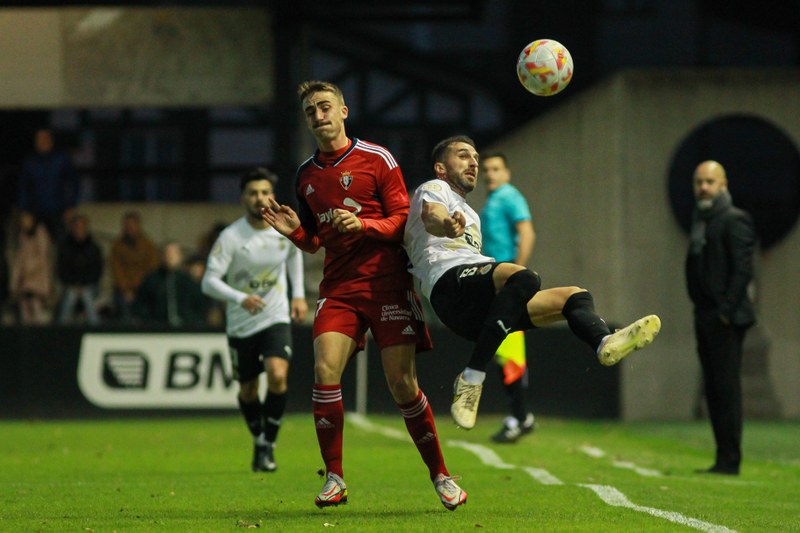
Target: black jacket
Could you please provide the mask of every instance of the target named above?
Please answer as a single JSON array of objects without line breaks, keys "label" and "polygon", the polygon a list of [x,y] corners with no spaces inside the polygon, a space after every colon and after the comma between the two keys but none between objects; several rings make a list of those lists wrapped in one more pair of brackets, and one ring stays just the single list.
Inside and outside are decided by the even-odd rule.
[{"label": "black jacket", "polygon": [[170,324],[169,308],[171,297],[180,323],[171,325],[197,326],[206,324],[206,317],[212,301],[202,293],[199,283],[195,282],[187,273],[181,270],[170,271],[163,267],[145,276],[137,292],[133,308],[134,314],[144,321],[165,324]]},{"label": "black jacket", "polygon": [[102,275],[104,262],[103,256],[99,247],[90,236],[83,241],[78,241],[70,235],[65,240],[59,248],[58,253],[57,268],[60,281],[66,285],[92,285],[98,283]]},{"label": "black jacket", "polygon": [[731,324],[741,327],[751,326],[755,321],[755,312],[747,293],[747,288],[753,276],[753,258],[756,242],[756,236],[751,216],[741,209],[731,206],[708,219],[705,234],[705,244],[700,252],[696,254],[691,253],[691,247],[686,262],[686,276],[689,295],[697,311],[713,311],[728,318]]}]

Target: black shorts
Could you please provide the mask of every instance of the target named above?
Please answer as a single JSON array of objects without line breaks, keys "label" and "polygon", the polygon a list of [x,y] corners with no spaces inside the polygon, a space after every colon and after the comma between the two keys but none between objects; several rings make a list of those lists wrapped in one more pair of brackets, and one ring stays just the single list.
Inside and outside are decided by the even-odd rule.
[{"label": "black shorts", "polygon": [[[466,339],[476,341],[496,294],[492,275],[498,263],[492,262],[459,265],[445,272],[436,283],[431,292],[430,302],[439,319],[453,332]],[[525,308],[510,331],[529,329],[533,327]]]},{"label": "black shorts", "polygon": [[249,337],[241,338],[228,337],[228,342],[234,377],[238,381],[243,382],[250,381],[258,377],[260,373],[264,371],[263,361],[265,357],[278,357],[290,361],[292,356],[292,341],[290,324],[278,323]]}]

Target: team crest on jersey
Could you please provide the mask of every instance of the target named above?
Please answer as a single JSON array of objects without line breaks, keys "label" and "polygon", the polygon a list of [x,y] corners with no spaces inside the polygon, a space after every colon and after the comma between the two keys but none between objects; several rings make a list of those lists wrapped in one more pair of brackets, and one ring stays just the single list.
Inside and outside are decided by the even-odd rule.
[{"label": "team crest on jersey", "polygon": [[345,171],[341,173],[339,180],[340,183],[345,190],[348,190],[353,181],[353,177],[350,171]]}]

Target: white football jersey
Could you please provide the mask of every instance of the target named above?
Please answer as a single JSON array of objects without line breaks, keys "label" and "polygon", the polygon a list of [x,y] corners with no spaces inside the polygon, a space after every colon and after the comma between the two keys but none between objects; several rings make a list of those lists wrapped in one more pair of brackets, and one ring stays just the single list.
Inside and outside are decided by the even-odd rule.
[{"label": "white football jersey", "polygon": [[[304,298],[302,252],[273,228],[254,229],[244,216],[224,229],[216,241],[208,258],[206,270],[202,284],[203,292],[213,298],[226,302],[226,331],[229,336],[238,338],[250,336],[277,323],[290,323],[290,312],[287,288],[287,274],[294,298]],[[239,304],[251,294],[258,294],[267,305],[260,313],[251,314]]]},{"label": "white football jersey", "polygon": [[[478,214],[471,208],[463,197],[453,191],[446,181],[439,179],[434,179],[420,185],[416,190],[410,202],[409,214],[405,229],[404,245],[411,262],[410,272],[421,281],[421,292],[429,299],[433,287],[443,273],[455,266],[464,264],[493,261],[491,257],[480,254],[482,243],[480,220]],[[437,237],[427,232],[422,217],[423,202],[443,204],[451,215],[457,210],[464,214],[466,221],[465,234],[455,239],[444,237]]]}]

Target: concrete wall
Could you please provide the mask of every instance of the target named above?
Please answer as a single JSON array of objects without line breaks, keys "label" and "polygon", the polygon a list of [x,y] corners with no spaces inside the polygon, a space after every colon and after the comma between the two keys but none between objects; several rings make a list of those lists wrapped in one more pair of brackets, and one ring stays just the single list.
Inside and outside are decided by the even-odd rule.
[{"label": "concrete wall", "polygon": [[0,107],[45,107],[262,105],[270,101],[274,92],[272,22],[268,10],[253,8],[168,8],[72,7],[48,9],[24,8],[0,10],[0,73]]},{"label": "concrete wall", "polygon": [[[515,183],[531,202],[538,240],[531,264],[542,276],[545,286],[580,285],[593,291],[599,312],[610,322],[626,323],[646,313],[659,313],[664,324],[655,345],[623,363],[622,415],[628,419],[691,417],[697,392],[700,372],[694,345],[690,303],[686,294],[683,268],[688,242],[671,212],[667,195],[667,180],[671,158],[683,139],[694,129],[717,116],[750,113],[778,126],[800,147],[800,72],[694,71],[671,71],[622,72],[482,151],[501,150],[508,154]],[[757,258],[759,286],[760,330],[769,342],[770,379],[785,418],[800,418],[800,327],[797,306],[800,296],[800,228],[795,227],[787,238]]]}]

